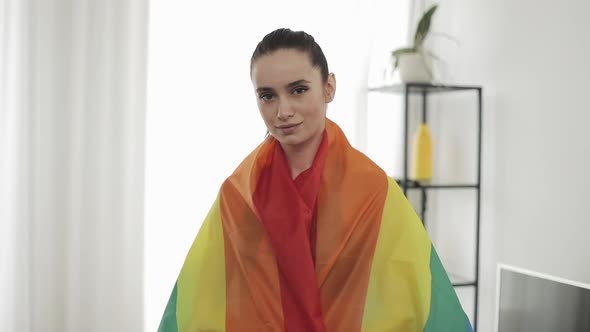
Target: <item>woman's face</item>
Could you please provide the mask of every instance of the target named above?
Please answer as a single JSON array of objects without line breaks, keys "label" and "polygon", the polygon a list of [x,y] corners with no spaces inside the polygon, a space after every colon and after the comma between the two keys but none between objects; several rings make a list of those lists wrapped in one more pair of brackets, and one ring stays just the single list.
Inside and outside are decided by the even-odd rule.
[{"label": "woman's face", "polygon": [[260,113],[270,133],[283,145],[295,147],[303,147],[308,142],[321,138],[324,130],[327,104],[333,100],[335,91],[335,79],[333,74],[329,75],[327,82],[322,81],[321,73],[319,67],[313,67],[307,53],[294,49],[280,49],[269,54],[261,56],[253,65],[251,78],[253,83]]}]

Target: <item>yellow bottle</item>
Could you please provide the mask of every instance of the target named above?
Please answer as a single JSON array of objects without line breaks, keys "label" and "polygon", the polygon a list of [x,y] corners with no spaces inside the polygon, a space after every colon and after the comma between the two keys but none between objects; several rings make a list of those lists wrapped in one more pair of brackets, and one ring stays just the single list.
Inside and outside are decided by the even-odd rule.
[{"label": "yellow bottle", "polygon": [[432,139],[426,123],[422,123],[419,128],[414,138],[413,153],[413,163],[412,176],[415,181],[431,181],[433,174],[433,166]]}]

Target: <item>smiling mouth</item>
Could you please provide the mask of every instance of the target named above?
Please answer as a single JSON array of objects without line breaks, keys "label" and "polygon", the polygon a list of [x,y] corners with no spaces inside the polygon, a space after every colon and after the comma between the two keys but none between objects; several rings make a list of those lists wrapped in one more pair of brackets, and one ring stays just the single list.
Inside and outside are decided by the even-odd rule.
[{"label": "smiling mouth", "polygon": [[281,129],[287,129],[295,127],[301,124],[303,122],[299,122],[301,123],[292,124],[277,126],[276,127],[276,128]]}]

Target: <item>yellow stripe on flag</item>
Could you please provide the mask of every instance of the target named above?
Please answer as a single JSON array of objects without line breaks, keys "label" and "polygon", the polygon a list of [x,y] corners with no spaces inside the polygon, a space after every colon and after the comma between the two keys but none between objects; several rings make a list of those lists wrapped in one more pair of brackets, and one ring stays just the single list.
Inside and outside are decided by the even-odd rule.
[{"label": "yellow stripe on flag", "polygon": [[389,186],[375,252],[373,259],[363,318],[362,331],[370,332],[391,331],[407,332],[422,331],[428,318],[431,298],[431,276],[429,267],[431,250],[431,243],[420,221],[413,208],[403,194],[395,181],[388,177]]},{"label": "yellow stripe on flag", "polygon": [[223,227],[220,215],[220,203],[219,195],[204,222],[191,248],[178,278],[177,304],[176,311],[179,332],[200,331],[225,331],[226,295],[225,257]]}]

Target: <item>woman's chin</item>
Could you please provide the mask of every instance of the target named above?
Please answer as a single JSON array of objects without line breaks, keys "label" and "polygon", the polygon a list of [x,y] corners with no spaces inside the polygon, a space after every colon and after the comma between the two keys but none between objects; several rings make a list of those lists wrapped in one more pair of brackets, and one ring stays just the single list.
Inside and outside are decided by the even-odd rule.
[{"label": "woman's chin", "polygon": [[287,136],[283,136],[278,138],[278,140],[282,145],[293,146],[298,146],[302,144],[303,142],[304,141],[300,139],[294,135],[291,135]]}]

